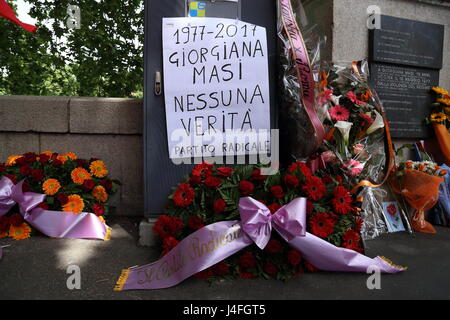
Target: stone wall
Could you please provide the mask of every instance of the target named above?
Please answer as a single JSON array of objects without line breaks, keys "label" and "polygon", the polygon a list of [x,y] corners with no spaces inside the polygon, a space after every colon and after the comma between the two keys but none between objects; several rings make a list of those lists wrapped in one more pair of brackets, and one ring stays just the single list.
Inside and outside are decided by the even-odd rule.
[{"label": "stone wall", "polygon": [[136,99],[93,98],[49,97],[21,96],[0,96],[0,162],[4,162],[9,155],[30,152],[37,152],[50,151],[61,153],[74,152],[81,158],[95,157],[104,160],[109,168],[111,177],[119,179],[123,184],[118,194],[112,198],[112,204],[117,207],[116,214],[131,216],[143,216],[143,152],[142,137],[143,101]]},{"label": "stone wall", "polygon": [[447,5],[438,5],[439,1],[429,2],[414,0],[324,0],[327,1],[333,1],[333,5],[332,46],[332,60],[336,62],[366,59],[368,57],[369,43],[369,31],[367,27],[367,8],[372,5],[379,6],[382,14],[408,19],[445,25],[444,54],[444,66],[440,74],[440,86],[446,88],[450,88],[450,7]]}]

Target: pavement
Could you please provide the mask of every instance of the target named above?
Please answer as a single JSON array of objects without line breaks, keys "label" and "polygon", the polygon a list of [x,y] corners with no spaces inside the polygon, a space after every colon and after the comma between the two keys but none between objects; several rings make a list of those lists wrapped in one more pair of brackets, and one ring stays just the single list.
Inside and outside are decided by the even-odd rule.
[{"label": "pavement", "polygon": [[[3,257],[0,261],[0,300],[19,299],[43,299],[156,300],[285,300],[330,299],[450,299],[450,228],[437,228],[438,234],[434,235],[399,233],[386,235],[366,243],[367,255],[373,257],[380,255],[386,256],[398,264],[410,267],[406,272],[395,275],[381,275],[381,290],[369,290],[367,286],[368,274],[358,274],[322,272],[311,274],[304,274],[286,283],[275,280],[226,280],[210,284],[204,280],[191,278],[173,288],[149,291],[112,291],[122,269],[137,265],[142,265],[155,261],[158,256],[157,250],[145,247],[137,247],[138,227],[139,221],[122,218],[110,223],[113,228],[112,240],[107,242],[83,240],[50,239],[42,236],[36,235],[29,239],[20,241],[5,239],[0,240],[0,246],[12,245],[4,249]],[[67,289],[67,268],[72,265],[79,265],[81,272],[81,290],[71,290]]]}]

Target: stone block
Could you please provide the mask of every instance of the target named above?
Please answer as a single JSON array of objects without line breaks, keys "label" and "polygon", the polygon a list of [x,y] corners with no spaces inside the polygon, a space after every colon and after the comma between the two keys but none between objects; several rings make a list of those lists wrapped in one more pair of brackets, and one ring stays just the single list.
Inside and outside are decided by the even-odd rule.
[{"label": "stone block", "polygon": [[0,132],[0,163],[5,162],[7,158],[11,155],[20,155],[27,152],[39,152],[39,135],[31,133],[22,133]]},{"label": "stone block", "polygon": [[139,245],[141,246],[150,247],[154,247],[158,245],[160,240],[159,239],[153,232],[152,230],[156,221],[156,219],[150,219],[146,220],[142,220],[139,226]]},{"label": "stone block", "polygon": [[137,99],[105,98],[72,98],[70,102],[70,133],[77,133],[115,134],[142,134],[143,130],[143,100]]},{"label": "stone block", "polygon": [[25,96],[0,96],[0,118],[2,121],[1,130],[13,132],[47,132],[64,133],[68,132],[68,111],[69,97]]}]

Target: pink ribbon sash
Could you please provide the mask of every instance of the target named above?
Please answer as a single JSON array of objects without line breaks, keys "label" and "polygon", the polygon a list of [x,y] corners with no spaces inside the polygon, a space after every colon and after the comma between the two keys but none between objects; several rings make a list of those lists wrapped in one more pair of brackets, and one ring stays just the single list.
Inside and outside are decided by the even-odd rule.
[{"label": "pink ribbon sash", "polygon": [[315,95],[313,78],[311,69],[311,65],[307,49],[299,27],[294,16],[290,0],[280,0],[281,19],[286,33],[290,43],[292,57],[294,62],[301,91],[303,104],[316,133],[316,146],[319,147],[325,136],[325,130],[322,123],[318,117],[315,108]]},{"label": "pink ribbon sash", "polygon": [[10,179],[3,177],[0,181],[0,216],[5,215],[16,203],[19,205],[20,211],[25,221],[44,234],[50,237],[56,238],[77,239],[88,239],[109,240],[111,229],[105,224],[95,215],[91,213],[84,213],[76,214],[69,212],[46,210],[36,207],[45,200],[46,195],[22,191],[23,181],[15,185]]},{"label": "pink ribbon sash", "polygon": [[115,289],[116,291],[127,290],[135,290],[158,289],[172,287],[193,275],[210,267],[254,243],[261,249],[265,248],[271,237],[272,229],[276,230],[285,241],[294,248],[300,251],[305,258],[317,268],[324,271],[357,272],[367,272],[368,268],[374,266],[384,273],[397,273],[405,270],[405,268],[393,265],[382,258],[371,259],[355,251],[337,247],[311,234],[306,232],[306,198],[298,198],[280,209],[273,215],[265,205],[251,198],[241,198],[239,205],[241,221],[227,221],[211,224],[195,232],[181,241],[177,246],[161,259],[148,265],[123,270]]}]

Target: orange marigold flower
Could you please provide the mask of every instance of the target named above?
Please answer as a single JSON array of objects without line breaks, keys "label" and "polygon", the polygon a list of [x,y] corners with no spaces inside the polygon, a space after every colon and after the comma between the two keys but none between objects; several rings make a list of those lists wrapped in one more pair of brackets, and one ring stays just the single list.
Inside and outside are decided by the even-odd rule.
[{"label": "orange marigold flower", "polygon": [[71,152],[65,154],[62,156],[64,156],[68,159],[72,160],[76,160],[77,158],[76,154]]},{"label": "orange marigold flower", "polygon": [[12,166],[16,164],[16,160],[22,157],[23,156],[17,155],[13,155],[8,157],[6,162],[6,166]]},{"label": "orange marigold flower", "polygon": [[45,194],[48,195],[52,196],[54,195],[60,190],[61,186],[58,180],[54,179],[49,179],[44,182],[42,187],[44,191]]},{"label": "orange marigold flower", "polygon": [[24,223],[19,226],[17,226],[11,225],[9,231],[9,236],[14,239],[17,240],[21,240],[29,238],[31,233],[31,229],[29,225],[26,223]]},{"label": "orange marigold flower", "polygon": [[446,95],[450,93],[446,90],[438,87],[432,87],[432,90],[437,93],[442,95]]},{"label": "orange marigold flower", "polygon": [[370,90],[367,90],[365,93],[361,94],[361,99],[366,102],[370,101],[369,100],[372,96]]},{"label": "orange marigold flower", "polygon": [[92,174],[98,178],[104,178],[108,173],[108,171],[104,162],[100,160],[96,160],[98,161],[93,161],[90,166],[90,168],[91,174]]},{"label": "orange marigold flower", "polygon": [[92,178],[88,171],[82,168],[77,168],[71,171],[71,177],[74,183],[81,185],[83,184],[85,180],[89,180],[92,179]]},{"label": "orange marigold flower", "polygon": [[442,104],[446,104],[444,105],[450,106],[450,99],[446,99],[443,98],[439,99],[436,101]]},{"label": "orange marigold flower", "polygon": [[97,186],[93,189],[92,194],[97,201],[102,202],[106,202],[108,199],[108,195],[104,187],[102,186]]},{"label": "orange marigold flower", "polygon": [[77,214],[82,213],[82,212],[84,208],[84,202],[82,198],[78,195],[71,195],[69,196],[68,197],[68,201],[63,207],[63,211],[66,212],[71,212],[75,214]]},{"label": "orange marigold flower", "polygon": [[0,239],[2,239],[8,237],[8,232],[6,231],[2,232],[1,230],[0,232]]}]

